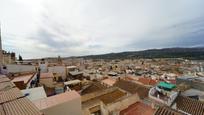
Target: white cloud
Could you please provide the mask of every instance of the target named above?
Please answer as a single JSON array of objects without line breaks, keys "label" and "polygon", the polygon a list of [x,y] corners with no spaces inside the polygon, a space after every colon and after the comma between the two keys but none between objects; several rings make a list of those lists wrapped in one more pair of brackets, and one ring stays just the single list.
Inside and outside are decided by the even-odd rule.
[{"label": "white cloud", "polygon": [[[160,0],[156,1],[152,0],[141,0],[143,1],[131,0],[83,0],[0,0],[0,17],[2,24],[3,36],[3,48],[7,50],[13,50],[17,53],[21,53],[26,58],[45,57],[61,55],[64,56],[83,55],[116,52],[130,50],[145,49],[159,47],[165,47],[180,45],[180,41],[187,38],[188,44],[186,42],[186,46],[190,45],[195,46],[197,41],[201,40],[200,36],[203,35],[201,31],[204,26],[203,20],[204,18],[204,13],[203,9],[204,1],[200,0],[195,1],[189,0],[170,0],[166,1]],[[190,39],[185,36],[195,36],[200,39],[195,38],[193,43],[189,45]],[[149,41],[152,43],[147,43]]]}]

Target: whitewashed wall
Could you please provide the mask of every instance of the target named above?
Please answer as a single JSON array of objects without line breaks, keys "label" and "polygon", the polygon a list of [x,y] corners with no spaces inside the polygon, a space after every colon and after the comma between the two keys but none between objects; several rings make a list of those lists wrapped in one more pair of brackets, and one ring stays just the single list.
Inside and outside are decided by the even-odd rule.
[{"label": "whitewashed wall", "polygon": [[8,73],[12,73],[25,72],[35,72],[36,71],[36,67],[32,65],[21,65],[10,64],[6,65],[7,69],[5,71]]},{"label": "whitewashed wall", "polygon": [[48,72],[56,73],[62,76],[63,79],[67,78],[66,77],[66,70],[65,66],[51,66],[53,67],[48,67]]},{"label": "whitewashed wall", "polygon": [[48,72],[48,69],[47,64],[39,64],[39,67],[42,73],[44,73]]}]

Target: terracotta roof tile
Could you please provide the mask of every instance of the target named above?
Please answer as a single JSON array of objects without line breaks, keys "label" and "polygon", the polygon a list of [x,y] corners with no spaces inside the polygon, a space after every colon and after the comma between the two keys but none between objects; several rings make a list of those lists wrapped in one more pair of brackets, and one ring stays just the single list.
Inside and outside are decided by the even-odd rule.
[{"label": "terracotta roof tile", "polygon": [[5,82],[7,82],[11,80],[7,77],[0,77],[0,83]]},{"label": "terracotta roof tile", "polygon": [[200,101],[193,99],[183,96],[179,96],[176,101],[177,109],[184,111],[192,115],[204,115],[204,103]]},{"label": "terracotta roof tile", "polygon": [[16,99],[22,97],[23,95],[19,89],[17,88],[11,88],[11,89],[3,91],[0,91],[0,103],[2,103]]},{"label": "terracotta roof tile", "polygon": [[175,110],[170,108],[171,107],[161,106],[163,107],[159,107],[154,114],[155,115],[183,115],[183,114]]},{"label": "terracotta roof tile", "polygon": [[15,84],[11,82],[3,82],[1,83],[0,84],[0,91],[8,89],[15,87]]},{"label": "terracotta roof tile", "polygon": [[10,81],[5,81],[6,79],[3,80],[6,82],[1,82],[0,85],[0,115],[42,115],[35,105],[25,97],[23,97],[23,95],[19,89],[18,88],[14,88],[15,86],[15,84]]},{"label": "terracotta roof tile", "polygon": [[151,106],[145,105],[146,104],[139,102],[137,102],[131,105],[127,108],[121,111],[120,114],[121,115],[153,115],[155,110],[150,107]]},{"label": "terracotta roof tile", "polygon": [[143,78],[140,78],[137,80],[145,85],[149,85],[149,79],[145,78],[141,77]]},{"label": "terracotta roof tile", "polygon": [[142,77],[137,80],[145,85],[156,85],[157,83],[157,81],[150,78],[146,78]]},{"label": "terracotta roof tile", "polygon": [[7,102],[9,103],[4,103],[3,106],[4,110],[6,114],[7,115],[42,115],[42,113],[38,110],[36,106],[26,98],[19,98],[21,99],[17,99],[13,101]]},{"label": "terracotta roof tile", "polygon": [[3,109],[3,107],[4,106],[0,105],[0,115],[5,115],[5,113]]}]

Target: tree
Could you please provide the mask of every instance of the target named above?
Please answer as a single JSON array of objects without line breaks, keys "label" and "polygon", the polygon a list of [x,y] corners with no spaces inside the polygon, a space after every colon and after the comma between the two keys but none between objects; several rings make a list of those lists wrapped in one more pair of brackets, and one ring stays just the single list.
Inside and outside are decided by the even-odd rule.
[{"label": "tree", "polygon": [[23,59],[21,55],[19,55],[19,61],[23,61]]}]

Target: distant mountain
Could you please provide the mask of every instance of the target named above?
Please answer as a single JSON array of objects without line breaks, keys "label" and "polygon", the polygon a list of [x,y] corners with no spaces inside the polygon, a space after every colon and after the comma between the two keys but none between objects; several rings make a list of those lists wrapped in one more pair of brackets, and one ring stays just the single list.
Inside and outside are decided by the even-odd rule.
[{"label": "distant mountain", "polygon": [[120,53],[111,53],[107,54],[95,55],[81,56],[78,58],[93,59],[126,59],[143,58],[149,59],[154,58],[182,58],[196,60],[204,60],[204,47],[197,47],[195,48],[172,48],[156,49],[152,49],[141,51],[122,52]]}]

